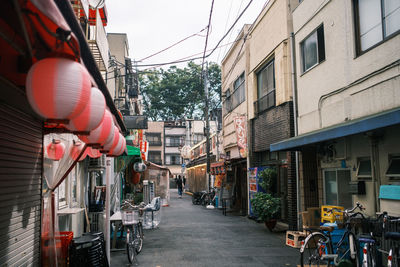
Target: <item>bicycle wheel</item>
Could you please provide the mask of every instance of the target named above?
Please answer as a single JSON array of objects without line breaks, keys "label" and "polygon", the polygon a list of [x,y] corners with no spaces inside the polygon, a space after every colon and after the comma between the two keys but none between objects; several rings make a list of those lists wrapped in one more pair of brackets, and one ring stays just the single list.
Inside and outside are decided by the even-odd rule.
[{"label": "bicycle wheel", "polygon": [[143,224],[139,223],[135,225],[135,248],[138,255],[141,251],[143,246],[143,230],[142,225]]},{"label": "bicycle wheel", "polygon": [[306,239],[304,244],[300,250],[300,261],[301,267],[307,267],[305,266],[311,267],[324,266],[331,267],[330,261],[322,258],[324,254],[332,254],[331,249],[329,245],[329,240],[326,236],[321,233],[314,233]]},{"label": "bicycle wheel", "polygon": [[128,230],[127,237],[127,254],[129,263],[131,263],[131,264],[135,262],[136,254],[136,250],[135,248],[133,232]]},{"label": "bicycle wheel", "polygon": [[359,248],[357,240],[355,235],[351,232],[350,232],[348,237],[349,239],[349,240],[350,260],[355,267],[360,267],[360,261]]}]

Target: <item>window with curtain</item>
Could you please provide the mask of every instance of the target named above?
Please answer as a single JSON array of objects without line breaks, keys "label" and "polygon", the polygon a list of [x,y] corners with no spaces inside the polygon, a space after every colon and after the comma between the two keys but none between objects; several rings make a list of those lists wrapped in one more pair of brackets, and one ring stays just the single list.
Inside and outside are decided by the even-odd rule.
[{"label": "window with curtain", "polygon": [[257,74],[258,102],[257,100],[258,107],[258,111],[260,112],[265,110],[271,107],[275,106],[275,84],[274,63],[274,59],[271,59]]},{"label": "window with curtain", "polygon": [[149,146],[161,146],[161,133],[146,133],[146,140],[149,142]]},{"label": "window with curtain", "polygon": [[305,72],[313,67],[318,64],[325,60],[324,34],[324,29],[322,24],[300,43],[301,51],[302,68],[302,72]]},{"label": "window with curtain", "polygon": [[388,38],[400,32],[400,0],[354,0],[355,8],[355,14],[357,29],[357,43],[358,53],[361,53],[382,42]]},{"label": "window with curtain", "polygon": [[148,154],[148,161],[149,161],[156,164],[161,165],[162,165],[161,155],[161,151],[149,151]]},{"label": "window with curtain", "polygon": [[166,143],[164,144],[168,147],[179,147],[183,142],[183,138],[185,137],[179,136],[167,136],[166,139]]},{"label": "window with curtain", "polygon": [[165,157],[165,164],[168,165],[180,165],[181,163],[181,156],[178,154],[166,154]]}]

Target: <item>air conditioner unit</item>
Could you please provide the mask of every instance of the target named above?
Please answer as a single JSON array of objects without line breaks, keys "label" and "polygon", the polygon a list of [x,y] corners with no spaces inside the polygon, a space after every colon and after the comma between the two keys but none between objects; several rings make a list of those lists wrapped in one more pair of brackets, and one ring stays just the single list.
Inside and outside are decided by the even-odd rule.
[{"label": "air conditioner unit", "polygon": [[91,170],[104,170],[106,167],[106,155],[102,155],[101,157],[97,158],[90,158],[89,163],[88,169]]},{"label": "air conditioner unit", "polygon": [[59,230],[62,231],[72,231],[74,237],[79,237],[82,235],[84,228],[84,209],[76,209],[76,211],[75,212],[67,213],[61,213],[64,211],[60,210],[58,216],[59,224]]}]

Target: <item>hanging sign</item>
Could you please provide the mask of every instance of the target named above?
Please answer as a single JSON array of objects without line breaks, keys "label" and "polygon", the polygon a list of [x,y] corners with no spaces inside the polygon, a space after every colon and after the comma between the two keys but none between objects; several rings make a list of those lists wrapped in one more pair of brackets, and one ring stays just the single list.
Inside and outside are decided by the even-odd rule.
[{"label": "hanging sign", "polygon": [[243,158],[247,157],[247,131],[246,127],[247,121],[246,116],[238,116],[234,118],[234,124],[236,133],[237,143],[240,155]]},{"label": "hanging sign", "polygon": [[147,160],[148,156],[148,142],[146,141],[140,141],[140,149],[142,157],[143,160]]}]

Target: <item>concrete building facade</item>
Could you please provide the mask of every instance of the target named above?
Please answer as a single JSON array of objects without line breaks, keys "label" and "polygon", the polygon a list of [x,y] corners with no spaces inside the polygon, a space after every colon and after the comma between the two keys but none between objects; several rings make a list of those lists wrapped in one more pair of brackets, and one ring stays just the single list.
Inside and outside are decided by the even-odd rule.
[{"label": "concrete building facade", "polygon": [[395,214],[399,212],[392,206],[399,204],[398,200],[387,200],[383,190],[388,187],[394,187],[399,184],[398,172],[400,147],[397,136],[399,135],[400,75],[400,13],[396,4],[383,6],[381,1],[319,1],[303,0],[293,12],[293,29],[295,41],[297,96],[297,116],[299,136],[270,145],[272,151],[296,150],[301,151],[300,163],[301,210],[314,206],[327,205],[339,205],[348,208],[358,200],[367,208],[366,213],[372,215],[384,209]]}]

